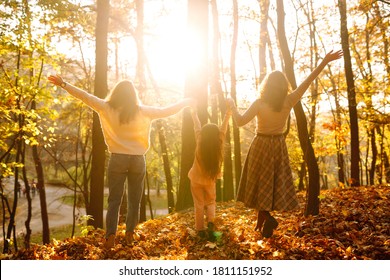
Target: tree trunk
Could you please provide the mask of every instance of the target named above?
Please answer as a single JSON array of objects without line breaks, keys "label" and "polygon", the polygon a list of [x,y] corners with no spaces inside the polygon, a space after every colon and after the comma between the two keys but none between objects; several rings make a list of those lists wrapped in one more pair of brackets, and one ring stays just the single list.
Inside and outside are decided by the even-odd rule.
[{"label": "tree trunk", "polygon": [[349,47],[349,37],[347,23],[346,4],[346,0],[338,0],[340,14],[341,26],[341,39],[342,49],[344,53],[344,64],[348,95],[348,102],[350,122],[351,152],[351,179],[350,177],[351,186],[356,186],[360,185],[360,172],[359,166],[360,162],[359,145],[359,134],[358,121],[356,97],[354,78],[352,67],[351,57]]},{"label": "tree trunk", "polygon": [[[32,153],[36,171],[37,177],[37,189],[39,190],[40,204],[41,209],[42,229],[42,239],[44,245],[50,243],[50,234],[49,221],[47,209],[46,194],[45,190],[44,175],[42,163],[40,155],[38,151],[38,146],[33,144],[32,149]],[[36,111],[36,103],[35,98],[31,104],[31,109]]]},{"label": "tree trunk", "polygon": [[[89,165],[90,167],[92,155],[87,153],[88,142],[91,140],[91,133],[88,129],[88,131],[86,131],[84,143],[81,139],[79,144],[81,147],[82,171],[83,170],[82,174],[83,176],[82,184],[81,189],[82,187],[82,193],[86,210],[86,212],[88,215],[91,213],[90,206],[90,197],[89,193],[90,179],[91,174],[89,170]],[[81,107],[80,110],[80,114],[82,110],[82,108]]]},{"label": "tree trunk", "polygon": [[[208,69],[208,0],[188,0],[188,30],[192,32],[193,38],[197,38],[200,47],[196,50],[200,53],[188,53],[188,56],[199,55],[199,60],[197,65],[189,65],[186,70],[185,93],[185,97],[192,97],[198,99],[198,112],[199,118],[202,124],[206,124],[208,116],[207,109],[208,85],[208,79],[207,75]],[[192,165],[194,159],[195,139],[192,119],[189,110],[185,109],[183,113],[182,130],[182,144],[180,178],[176,210],[182,210],[193,206],[192,196],[190,189],[190,182],[187,175]]]},{"label": "tree trunk", "polygon": [[338,185],[340,186],[344,186],[345,184],[345,168],[343,151],[345,148],[342,143],[341,138],[340,136],[339,138],[339,133],[341,133],[342,129],[342,122],[341,113],[342,109],[339,100],[339,94],[337,88],[338,88],[334,79],[330,66],[328,66],[329,68],[329,76],[332,86],[334,92],[335,104],[335,113],[332,108],[332,112],[333,114],[335,125],[336,123],[336,128],[334,132],[334,136],[337,153],[338,175]]},{"label": "tree trunk", "polygon": [[266,55],[266,51],[268,39],[268,27],[267,25],[268,21],[269,3],[270,5],[269,0],[261,0],[260,2],[259,0],[261,13],[260,18],[260,34],[259,55],[259,62],[260,70],[259,83],[261,83],[267,73]]},{"label": "tree trunk", "polygon": [[[135,3],[137,19],[137,25],[135,31],[135,39],[137,50],[136,78],[138,93],[140,99],[143,100],[146,88],[146,81],[145,68],[147,64],[146,59],[144,48],[144,0],[136,0]],[[142,198],[140,212],[140,221],[146,220],[146,203],[147,203],[145,195],[145,187],[144,192]],[[149,73],[153,86],[154,84],[154,80],[152,77],[151,73]],[[148,183],[145,181],[144,187]]]},{"label": "tree trunk", "polygon": [[[303,9],[306,16],[309,28],[310,42],[310,71],[313,71],[318,64],[318,58],[317,53],[318,49],[317,45],[316,36],[317,31],[316,30],[315,19],[313,13],[314,10],[312,1],[308,1],[306,5],[308,5],[307,9]],[[309,138],[312,144],[314,143],[315,135],[316,113],[317,106],[318,100],[318,84],[317,79],[310,85],[311,98],[310,107],[311,111],[309,121]],[[305,189],[305,182],[307,185],[307,173],[306,162],[303,160],[299,174],[299,184],[298,189],[301,190]],[[301,3],[302,6],[305,5]]]},{"label": "tree trunk", "polygon": [[39,190],[40,206],[41,210],[42,226],[42,238],[43,244],[47,244],[50,243],[50,235],[48,215],[47,209],[46,198],[44,179],[44,176],[42,164],[40,156],[38,152],[38,148],[35,144],[32,148],[33,157],[35,165],[37,176],[37,189]]},{"label": "tree trunk", "polygon": [[157,122],[157,127],[159,138],[163,163],[167,186],[168,209],[168,212],[171,213],[173,212],[175,204],[174,200],[173,185],[172,177],[170,168],[170,164],[168,154],[168,152],[164,130],[161,119],[160,121]]},{"label": "tree trunk", "polygon": [[301,191],[303,191],[305,189],[305,185],[307,185],[307,181],[305,182],[307,172],[306,167],[306,162],[307,161],[303,160],[300,165],[300,168],[298,172],[299,176],[298,190]]},{"label": "tree trunk", "polygon": [[[211,0],[212,15],[213,23],[213,57],[211,89],[211,94],[215,94],[218,96],[219,110],[221,114],[222,120],[226,112],[226,108],[225,99],[221,84],[220,67],[220,55],[219,51],[220,41],[220,35],[218,19],[219,18],[218,11],[217,0]],[[230,136],[230,131],[229,126],[226,135],[224,151],[224,158],[223,187],[222,198],[225,202],[234,198],[233,169],[231,153]]]},{"label": "tree trunk", "polygon": [[9,204],[8,198],[4,195],[5,193],[4,185],[3,184],[2,180],[2,176],[0,176],[0,194],[2,206],[2,212],[1,216],[2,226],[3,246],[3,253],[8,253],[9,244],[9,240],[6,237],[6,212],[11,213],[11,208]]},{"label": "tree trunk", "polygon": [[[233,0],[233,35],[231,47],[230,64],[230,72],[231,86],[230,93],[233,100],[237,103],[236,90],[236,53],[238,37],[238,4],[237,0]],[[234,150],[234,165],[235,177],[236,193],[237,193],[242,171],[241,154],[240,131],[237,125],[233,123],[233,128]]]},{"label": "tree trunk", "polygon": [[390,181],[390,163],[389,158],[386,152],[385,151],[383,156],[384,162],[384,170],[385,182],[388,184]]},{"label": "tree trunk", "polygon": [[[219,41],[220,32],[219,34],[218,15],[217,4],[215,0],[210,0],[210,2],[212,13],[213,35],[211,66],[212,67],[211,74],[210,88],[211,104],[211,117],[210,122],[214,123],[218,125],[219,113],[218,107],[218,103],[219,97],[222,91],[221,85],[219,79],[219,53],[218,49],[220,40]],[[217,179],[216,184],[216,201],[223,201],[223,191],[221,179]]]},{"label": "tree trunk", "polygon": [[79,110],[79,115],[77,125],[77,135],[75,143],[75,180],[73,183],[74,187],[73,192],[73,207],[72,212],[73,216],[72,223],[72,228],[71,237],[75,236],[76,222],[76,209],[78,201],[78,192],[77,194],[78,182],[79,160],[79,144],[81,136],[81,126],[82,114],[82,110]]},{"label": "tree trunk", "polygon": [[385,130],[385,125],[382,125],[383,129],[383,131],[382,132],[380,125],[376,126],[377,133],[380,137],[379,143],[379,147],[380,151],[379,150],[380,158],[380,162],[377,168],[378,178],[377,182],[379,183],[377,184],[381,184],[383,183],[384,167],[384,157],[385,153],[384,149],[385,149],[384,145],[384,141],[385,135],[384,136]]},{"label": "tree trunk", "polygon": [[[24,237],[24,242],[25,248],[30,248],[31,229],[30,224],[32,213],[32,202],[30,188],[30,183],[29,185],[26,169],[25,156],[26,158],[26,145],[24,142],[22,145],[21,157],[21,161],[23,165],[22,172],[25,187],[25,191],[27,202],[27,217],[25,223],[26,233]],[[31,28],[31,14],[28,2],[24,0],[23,4],[25,11],[26,19],[26,23],[28,34],[28,40],[31,45],[33,45],[32,35]],[[32,84],[33,77],[34,75],[33,68],[30,68],[29,74],[30,76],[30,84]],[[30,61],[33,61],[33,51],[29,51],[29,57]],[[36,105],[35,101],[33,101],[32,104],[34,111]]]},{"label": "tree trunk", "polygon": [[[89,224],[94,226],[96,228],[103,228],[103,205],[104,195],[105,173],[106,148],[99,118],[95,111],[93,114],[92,141],[92,155],[90,193],[90,207],[91,213],[89,213],[93,218],[93,220],[89,220]],[[109,5],[109,0],[98,0],[97,3],[96,39],[96,61],[94,93],[98,98],[104,98],[107,94],[107,70],[108,72],[107,59],[108,49],[107,44],[109,13],[110,3]]]},{"label": "tree trunk", "polygon": [[[387,74],[390,75],[390,62],[389,55],[390,47],[388,33],[388,21],[384,20],[387,16],[380,13],[384,10],[380,9],[377,2],[373,3],[374,11],[378,19],[382,19],[380,22],[379,27],[381,31],[382,38],[383,44],[383,50],[382,54],[383,58],[383,63],[385,67],[386,71]],[[390,85],[388,79],[386,85]]]},{"label": "tree trunk", "polygon": [[372,153],[372,159],[371,166],[369,170],[369,184],[374,186],[375,178],[376,161],[378,154],[378,150],[376,144],[376,140],[375,127],[369,130],[369,137],[368,135],[370,141]]},{"label": "tree trunk", "polygon": [[224,151],[224,167],[223,178],[224,182],[223,189],[223,201],[226,201],[233,200],[235,197],[234,185],[233,180],[233,170],[232,151],[231,146],[230,127],[228,127],[226,134],[225,144]]},{"label": "tree trunk", "polygon": [[195,142],[195,138],[192,119],[190,113],[185,109],[183,113],[182,127],[181,134],[181,140],[182,144],[181,151],[180,173],[179,186],[176,205],[176,210],[180,211],[188,208],[193,206],[193,202],[190,187],[190,182],[188,177],[188,173],[193,163],[194,158]]},{"label": "tree trunk", "polygon": [[32,214],[32,201],[31,194],[30,190],[31,190],[27,175],[27,174],[25,163],[26,149],[26,144],[23,144],[22,161],[23,166],[22,170],[23,178],[26,189],[27,209],[27,213],[26,222],[25,220],[26,233],[24,237],[24,244],[26,249],[30,248],[30,243],[31,235],[32,231],[30,225]]},{"label": "tree trunk", "polygon": [[[298,129],[298,134],[305,161],[306,161],[309,175],[309,185],[307,189],[307,200],[306,204],[305,215],[315,215],[319,214],[319,204],[320,182],[319,170],[312,145],[309,139],[309,133],[308,133],[306,117],[303,110],[301,102],[298,102],[294,109],[297,121]],[[277,0],[278,28],[278,37],[285,64],[286,74],[291,85],[294,89],[297,87],[294,73],[293,64],[289,50],[287,40],[285,35],[284,20],[285,14],[282,0]]]},{"label": "tree trunk", "polygon": [[[366,81],[365,85],[366,91],[369,95],[367,102],[367,107],[371,109],[373,106],[373,102],[371,92],[372,94],[373,74],[371,60],[370,43],[371,45],[369,28],[370,23],[370,18],[369,13],[366,13],[366,19],[365,38],[367,67],[368,69],[367,74],[365,77]],[[373,185],[375,173],[375,168],[377,159],[377,155],[375,131],[375,126],[370,126],[368,133],[369,137],[371,137],[372,153],[372,158],[370,170],[369,172],[370,176],[369,175],[370,184]],[[370,141],[368,138],[367,145],[369,145]]]},{"label": "tree trunk", "polygon": [[[12,234],[15,236],[15,219],[18,201],[18,195],[22,190],[21,191],[21,186],[19,182],[19,167],[14,167],[14,194],[13,198],[12,207],[10,210],[9,223],[7,228],[6,237],[4,241],[4,246],[3,251],[4,253],[8,253],[10,249],[9,247]],[[21,151],[22,145],[21,141],[22,141],[21,137],[18,137],[16,141],[16,151],[15,162],[18,163],[20,162]],[[17,239],[15,239],[13,243],[15,251],[19,250],[18,249],[17,244]],[[18,118],[19,127],[21,127],[21,115],[19,115]]]},{"label": "tree trunk", "polygon": [[138,93],[141,95],[139,97],[142,101],[144,92],[146,88],[145,67],[146,63],[144,47],[144,0],[135,0],[136,4],[137,24],[135,32],[135,40],[137,48],[137,56],[136,73],[136,77]]}]

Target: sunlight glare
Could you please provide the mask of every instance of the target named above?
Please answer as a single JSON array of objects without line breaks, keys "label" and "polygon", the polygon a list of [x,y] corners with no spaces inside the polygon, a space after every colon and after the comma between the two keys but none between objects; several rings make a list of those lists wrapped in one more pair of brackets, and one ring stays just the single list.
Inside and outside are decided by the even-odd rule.
[{"label": "sunlight glare", "polygon": [[154,50],[150,52],[151,54],[150,61],[154,74],[164,80],[180,81],[184,81],[186,72],[198,67],[201,60],[201,42],[194,32],[188,32],[185,28],[181,28],[179,32],[177,28],[166,28],[163,33],[152,46]]}]

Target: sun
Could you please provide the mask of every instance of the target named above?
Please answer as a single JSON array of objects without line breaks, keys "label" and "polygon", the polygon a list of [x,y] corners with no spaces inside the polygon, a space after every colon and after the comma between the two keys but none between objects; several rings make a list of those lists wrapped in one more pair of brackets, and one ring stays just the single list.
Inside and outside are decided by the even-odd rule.
[{"label": "sun", "polygon": [[156,78],[167,80],[172,82],[177,81],[184,82],[186,73],[199,67],[202,60],[202,49],[205,49],[203,44],[208,43],[200,40],[196,33],[187,29],[186,26],[175,26],[172,24],[160,32],[157,38],[147,46],[148,59],[152,70]]}]

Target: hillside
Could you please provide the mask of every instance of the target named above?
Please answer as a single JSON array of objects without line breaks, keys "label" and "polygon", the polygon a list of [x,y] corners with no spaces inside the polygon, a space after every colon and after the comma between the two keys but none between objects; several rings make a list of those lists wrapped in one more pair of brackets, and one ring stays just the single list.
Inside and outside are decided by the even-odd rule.
[{"label": "hillside", "polygon": [[[80,237],[63,240],[55,240],[46,246],[34,244],[30,250],[23,250],[11,255],[2,255],[2,259],[134,259],[142,260],[151,259],[191,260],[206,259],[210,260],[223,259],[330,259],[334,260],[343,259],[390,259],[390,186],[374,186],[345,189],[339,189],[321,192],[321,200],[320,215],[313,217],[303,217],[302,210],[293,212],[275,213],[279,226],[272,238],[262,238],[260,233],[253,231],[255,218],[254,210],[246,209],[241,203],[233,202],[218,203],[216,225],[220,234],[216,242],[200,241],[193,228],[194,222],[192,210],[174,214],[145,222],[138,226],[136,240],[132,247],[123,245],[124,239],[124,228],[120,227],[117,239],[117,244],[113,249],[108,251],[103,249],[104,233],[101,229],[93,231],[86,237]],[[304,198],[300,193],[300,199],[303,204]]]}]

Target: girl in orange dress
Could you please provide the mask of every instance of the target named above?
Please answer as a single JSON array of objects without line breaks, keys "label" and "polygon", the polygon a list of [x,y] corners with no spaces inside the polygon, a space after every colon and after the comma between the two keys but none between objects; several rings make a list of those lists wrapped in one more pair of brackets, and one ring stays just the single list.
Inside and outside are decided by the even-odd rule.
[{"label": "girl in orange dress", "polygon": [[[202,128],[196,111],[192,110],[192,115],[196,139],[196,146],[194,162],[188,174],[191,184],[191,191],[194,203],[195,217],[195,227],[200,237],[205,239],[208,235],[210,241],[213,237],[216,202],[216,180],[221,177],[221,167],[223,159],[223,152],[224,142],[229,120],[231,113],[229,108],[225,115],[223,122],[220,127],[213,123],[205,124]],[[206,213],[207,229],[205,225],[204,217]]]}]

